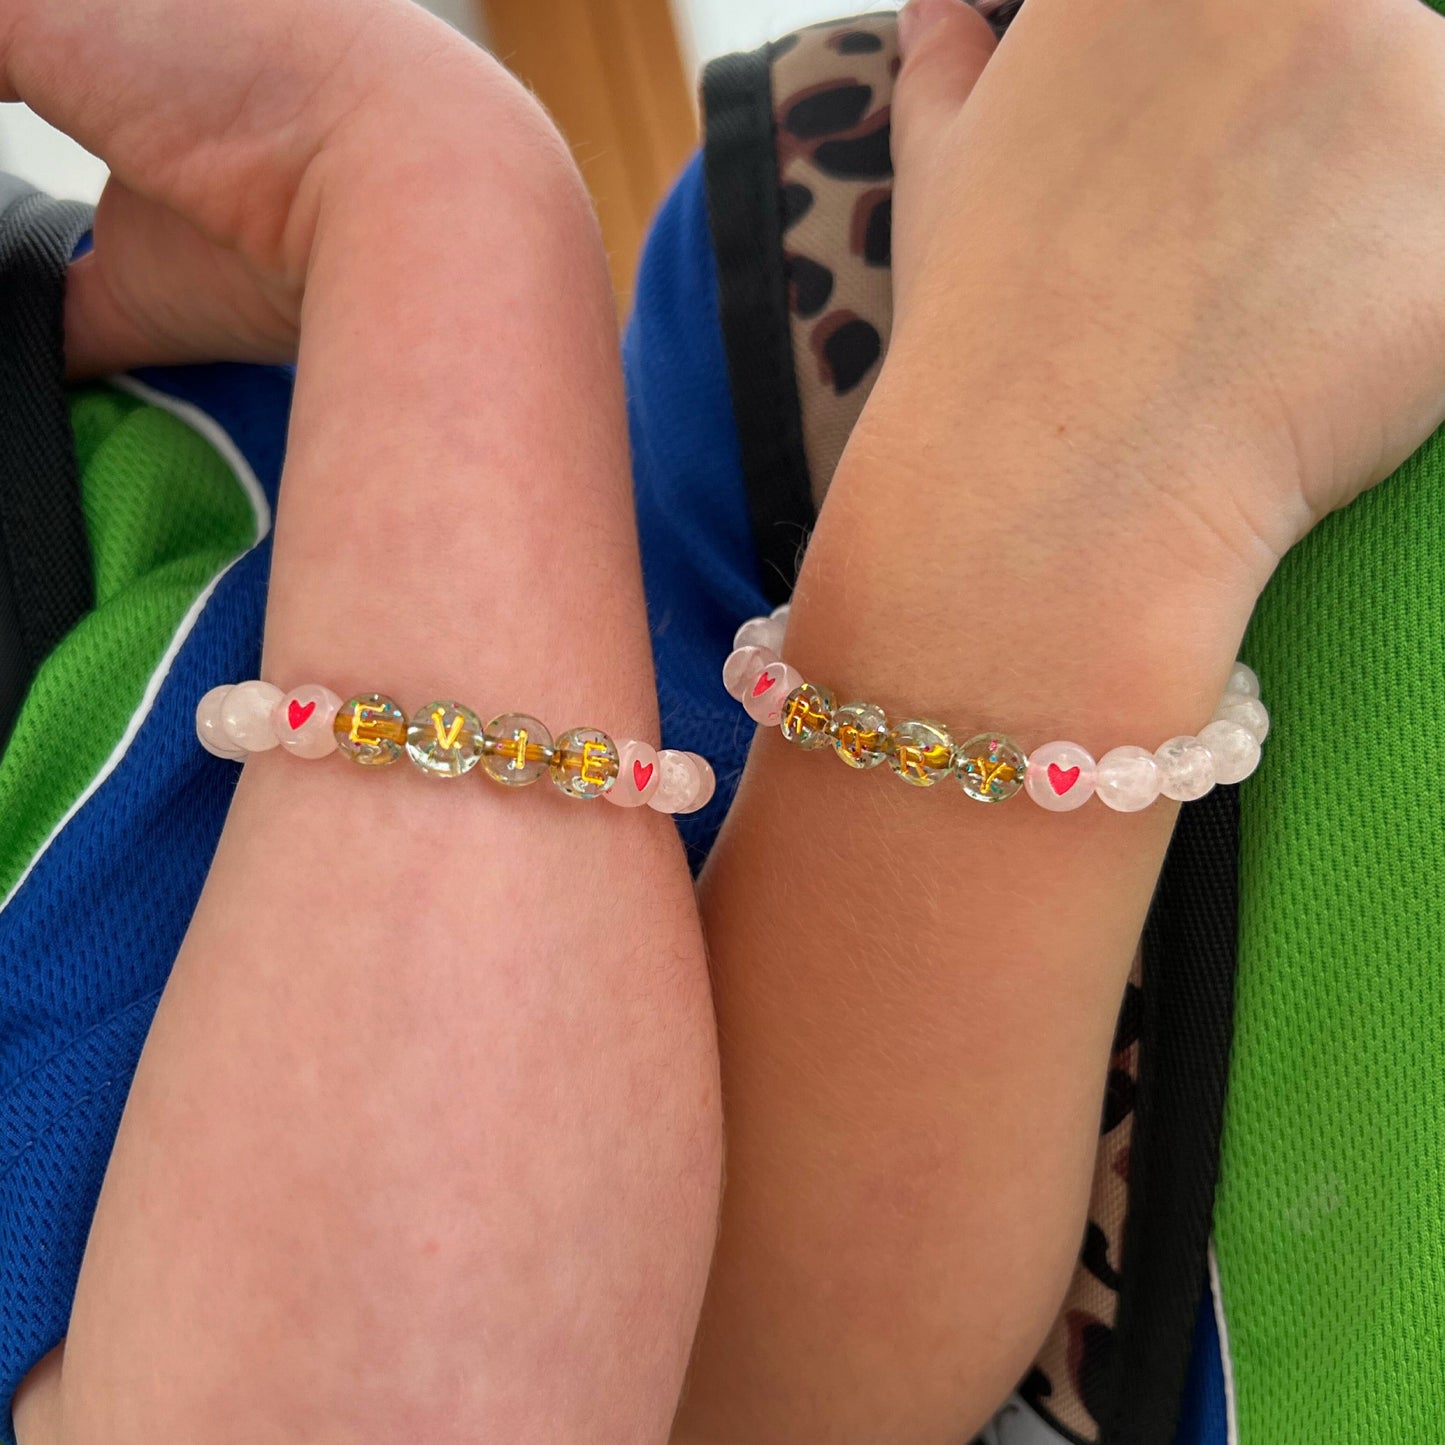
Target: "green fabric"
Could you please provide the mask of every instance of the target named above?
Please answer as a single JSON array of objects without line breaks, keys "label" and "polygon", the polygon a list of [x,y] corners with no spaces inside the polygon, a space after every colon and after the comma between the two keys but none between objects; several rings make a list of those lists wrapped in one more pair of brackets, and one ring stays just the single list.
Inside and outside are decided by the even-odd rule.
[{"label": "green fabric", "polygon": [[1324,524],[1287,558],[1257,609],[1245,654],[1259,669],[1276,726],[1261,771],[1243,788],[1240,947],[1236,1021],[1215,1220],[1215,1235],[1241,1445],[1423,1445],[1445,1439],[1445,785],[1438,761],[1445,736],[1445,434],[1444,428],[1397,475]]},{"label": "green fabric", "polygon": [[1261,602],[1245,653],[1261,674],[1275,723],[1261,771],[1243,788],[1241,948],[1236,1020],[1215,1230],[1242,1445],[1346,1445],[1445,1441],[1445,776],[1439,767],[1445,730],[1445,434],[1443,429],[1400,473],[1321,526],[1287,558]]},{"label": "green fabric", "polygon": [[115,750],[185,615],[218,573],[255,541],[256,516],[249,499],[230,467],[209,443],[177,417],[104,385],[74,389],[69,407],[80,467],[83,504],[95,571],[96,607],[46,660],[30,689],[0,763],[0,807],[7,824],[0,836],[0,898],[8,896],[30,861]]}]

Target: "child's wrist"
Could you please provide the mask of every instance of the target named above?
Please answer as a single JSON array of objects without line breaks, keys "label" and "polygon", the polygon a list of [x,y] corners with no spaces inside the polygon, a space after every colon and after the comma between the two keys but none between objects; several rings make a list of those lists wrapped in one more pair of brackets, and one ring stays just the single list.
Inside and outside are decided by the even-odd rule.
[{"label": "child's wrist", "polygon": [[1050,436],[1028,444],[980,429],[966,452],[954,450],[943,465],[925,441],[879,452],[877,432],[844,458],[810,544],[789,627],[790,661],[882,702],[1050,737],[1062,725],[1098,740],[1157,729],[1161,739],[1195,728],[1210,715],[1274,559],[1262,548],[1257,558],[1185,511],[1168,489],[1136,473],[1121,485],[1120,476],[1140,463],[1137,455],[1081,463]]}]

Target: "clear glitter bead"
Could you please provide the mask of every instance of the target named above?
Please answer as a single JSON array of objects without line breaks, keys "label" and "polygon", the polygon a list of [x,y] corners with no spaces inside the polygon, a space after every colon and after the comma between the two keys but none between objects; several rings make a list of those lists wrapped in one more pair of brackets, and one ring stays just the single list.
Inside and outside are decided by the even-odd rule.
[{"label": "clear glitter bead", "polygon": [[779,660],[777,654],[769,648],[750,646],[731,651],[723,666],[723,681],[725,689],[731,697],[740,702],[765,667]]},{"label": "clear glitter bead", "polygon": [[1232,670],[1226,691],[1233,693],[1241,693],[1247,696],[1258,698],[1261,694],[1260,680],[1252,668],[1241,662],[1236,662]]},{"label": "clear glitter bead", "polygon": [[336,751],[336,738],[333,728],[335,718],[341,706],[341,699],[327,688],[316,684],[305,684],[282,697],[272,713],[272,726],[283,748],[294,756],[312,760],[325,757]]},{"label": "clear glitter bead", "polygon": [[365,766],[391,765],[400,759],[405,749],[408,723],[401,708],[393,699],[378,693],[356,695],[343,704],[336,714],[333,730],[339,752],[358,764]]},{"label": "clear glitter bead", "polygon": [[1261,757],[1260,743],[1251,731],[1241,723],[1224,719],[1209,723],[1199,734],[1199,741],[1205,745],[1214,757],[1217,781],[1222,784],[1239,783],[1252,774],[1258,765]]},{"label": "clear glitter bead", "polygon": [[1161,795],[1172,800],[1183,802],[1195,801],[1209,792],[1214,787],[1216,779],[1214,756],[1197,737],[1183,735],[1168,740],[1154,753],[1161,770]]},{"label": "clear glitter bead", "polygon": [[691,811],[703,785],[703,779],[695,755],[676,750],[663,749],[658,755],[661,780],[648,805],[657,811],[670,814],[683,814]]},{"label": "clear glitter bead", "polygon": [[780,725],[783,736],[804,750],[813,750],[830,743],[829,729],[836,700],[832,694],[825,689],[804,682],[789,694],[783,710]]},{"label": "clear glitter bead", "polygon": [[1029,796],[1040,806],[1049,811],[1062,812],[1071,811],[1083,806],[1095,791],[1096,765],[1092,756],[1082,746],[1069,742],[1061,741],[1043,745],[1030,755],[1025,781]]},{"label": "clear glitter bead", "polygon": [[224,731],[221,719],[221,705],[234,684],[224,684],[208,691],[201,699],[197,706],[196,719],[196,735],[203,748],[214,756],[230,761],[243,761],[246,755],[245,750],[233,743]]},{"label": "clear glitter bead", "polygon": [[607,734],[592,728],[573,728],[558,736],[550,767],[552,782],[568,796],[580,799],[600,798],[612,788],[617,780],[620,760],[616,745]]},{"label": "clear glitter bead", "polygon": [[734,650],[750,646],[764,647],[776,653],[780,652],[786,628],[786,620],[769,617],[757,617],[744,622],[735,633],[733,644]]},{"label": "clear glitter bead", "polygon": [[954,772],[966,795],[979,802],[992,803],[1003,801],[1015,795],[1023,787],[1027,764],[1027,757],[1011,739],[999,733],[982,733],[957,746],[954,757]]},{"label": "clear glitter bead", "polygon": [[454,778],[468,774],[481,760],[485,741],[480,720],[469,708],[453,701],[434,701],[418,710],[409,723],[407,738],[407,753],[412,763],[428,776]]},{"label": "clear glitter bead", "polygon": [[1154,754],[1141,746],[1125,745],[1111,750],[1100,758],[1097,765],[1095,790],[1101,801],[1116,811],[1127,813],[1141,811],[1158,799],[1163,773]]},{"label": "clear glitter bead", "polygon": [[877,705],[865,702],[851,702],[835,709],[830,727],[830,736],[838,757],[850,767],[861,770],[874,768],[886,759],[889,739],[888,721],[884,710]]},{"label": "clear glitter bead", "polygon": [[783,662],[769,663],[745,691],[741,701],[749,716],[761,726],[770,727],[779,725],[787,698],[804,680],[800,672]]},{"label": "clear glitter bead", "polygon": [[906,782],[919,787],[930,787],[951,771],[953,759],[953,744],[950,735],[941,724],[926,720],[911,720],[899,723],[888,739],[888,761],[894,772]]},{"label": "clear glitter bead", "polygon": [[1232,692],[1225,695],[1215,712],[1213,720],[1228,720],[1237,722],[1249,729],[1261,744],[1265,741],[1270,730],[1271,721],[1268,711],[1259,699],[1243,693]]},{"label": "clear glitter bead", "polygon": [[485,750],[481,765],[489,777],[505,786],[518,787],[534,783],[547,769],[553,753],[553,741],[545,725],[533,717],[521,714],[504,714],[493,718],[485,728]]},{"label": "clear glitter bead", "polygon": [[220,702],[219,713],[222,732],[232,746],[248,753],[267,751],[278,746],[279,740],[272,726],[272,715],[275,707],[282,697],[280,689],[261,681],[245,681],[231,688]]}]

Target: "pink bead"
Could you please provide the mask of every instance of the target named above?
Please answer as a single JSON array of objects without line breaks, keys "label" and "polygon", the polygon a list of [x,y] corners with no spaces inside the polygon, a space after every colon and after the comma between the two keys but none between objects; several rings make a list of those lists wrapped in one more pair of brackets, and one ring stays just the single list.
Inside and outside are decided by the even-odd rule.
[{"label": "pink bead", "polygon": [[649,806],[660,812],[675,814],[690,812],[703,786],[703,778],[694,755],[682,751],[664,749],[658,753],[659,785],[649,801]]},{"label": "pink bead", "polygon": [[276,704],[271,717],[271,726],[282,747],[295,756],[307,759],[319,759],[337,750],[333,722],[341,704],[340,697],[325,687],[315,684],[306,684],[288,693]]},{"label": "pink bead", "polygon": [[690,753],[685,755],[691,759],[698,773],[699,783],[698,791],[688,806],[675,810],[679,813],[694,813],[700,810],[710,802],[716,791],[716,780],[715,773],[710,763],[698,754]]},{"label": "pink bead", "polygon": [[648,803],[659,789],[662,778],[658,752],[645,742],[621,739],[616,741],[619,757],[618,775],[614,784],[603,796],[610,802],[620,807],[631,808]]},{"label": "pink bead", "polygon": [[282,696],[279,689],[268,683],[253,680],[238,684],[227,693],[221,704],[220,713],[223,732],[233,745],[249,753],[266,751],[276,747],[279,741],[271,725],[271,714]]},{"label": "pink bead", "polygon": [[786,616],[780,619],[771,617],[756,617],[745,622],[738,628],[733,640],[733,649],[740,649],[750,646],[761,646],[778,653],[782,648],[786,626]]},{"label": "pink bead", "polygon": [[1109,750],[1098,761],[1096,779],[1096,794],[1105,805],[1119,812],[1132,813],[1149,806],[1159,797],[1163,781],[1163,771],[1155,755],[1142,747],[1126,745]]},{"label": "pink bead", "polygon": [[231,761],[242,761],[246,753],[230,741],[223,730],[221,720],[221,703],[235,684],[225,684],[212,689],[205,694],[198,704],[196,714],[196,735],[203,748],[214,756]]},{"label": "pink bead", "polygon": [[1029,755],[1025,784],[1029,796],[1039,805],[1049,811],[1060,812],[1072,811],[1084,805],[1095,792],[1097,772],[1095,760],[1085,749],[1071,742],[1052,742],[1032,751]]},{"label": "pink bead", "polygon": [[749,716],[758,724],[764,726],[778,726],[789,694],[805,680],[796,669],[780,661],[768,664],[744,691],[741,701]]},{"label": "pink bead", "polygon": [[768,648],[759,646],[745,646],[730,653],[723,666],[723,680],[725,689],[731,697],[741,702],[746,691],[756,680],[762,669],[779,659],[777,653]]}]

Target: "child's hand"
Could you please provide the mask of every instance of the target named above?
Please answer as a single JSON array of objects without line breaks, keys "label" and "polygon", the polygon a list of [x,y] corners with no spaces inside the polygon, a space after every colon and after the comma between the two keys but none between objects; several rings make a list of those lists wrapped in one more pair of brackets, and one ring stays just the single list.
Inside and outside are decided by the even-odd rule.
[{"label": "child's hand", "polygon": [[863,432],[924,428],[933,455],[946,459],[985,407],[1023,433],[1061,437],[1061,468],[1039,481],[1041,509],[1069,526],[1078,545],[1102,543],[1083,513],[1186,558],[1242,557],[1256,591],[1284,551],[1323,516],[1396,468],[1445,415],[1445,194],[1439,157],[1445,153],[1445,23],[1417,0],[1278,0],[1272,4],[1185,0],[1030,0],[993,58],[985,25],[958,0],[917,0],[903,23],[906,55],[893,129],[898,178],[894,253],[900,301],[893,348]]},{"label": "child's hand", "polygon": [[[23,99],[104,159],[113,171],[96,211],[96,250],[72,266],[66,309],[68,366],[75,376],[149,363],[215,359],[280,360],[293,358],[312,242],[330,196],[347,189],[361,204],[386,208],[373,157],[396,151],[398,139],[460,112],[483,104],[504,153],[522,157],[563,149],[538,106],[490,58],[416,6],[395,0],[260,0],[238,6],[226,0],[137,0],[124,6],[99,0],[11,0],[0,13],[0,100]],[[518,204],[530,204],[538,173],[566,184],[566,165],[549,165],[532,174],[514,166]]]}]

